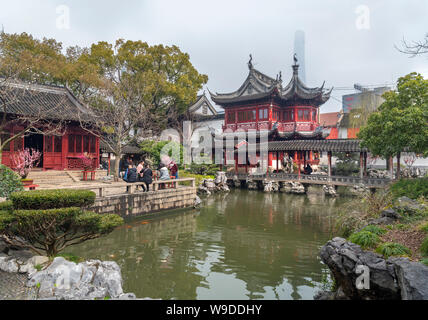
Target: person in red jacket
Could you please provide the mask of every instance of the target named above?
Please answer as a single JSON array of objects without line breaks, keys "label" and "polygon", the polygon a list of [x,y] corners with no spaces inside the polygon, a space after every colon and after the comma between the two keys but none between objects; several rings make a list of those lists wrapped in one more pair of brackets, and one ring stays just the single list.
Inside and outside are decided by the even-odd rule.
[{"label": "person in red jacket", "polygon": [[178,168],[177,164],[173,161],[172,160],[168,166],[169,171],[170,169],[170,175],[174,177],[176,178],[174,179],[179,179],[178,172]]}]

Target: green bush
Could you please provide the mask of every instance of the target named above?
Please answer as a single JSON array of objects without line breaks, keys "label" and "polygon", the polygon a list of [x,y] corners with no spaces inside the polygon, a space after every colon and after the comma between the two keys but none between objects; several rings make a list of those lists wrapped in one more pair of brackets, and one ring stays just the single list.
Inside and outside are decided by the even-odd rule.
[{"label": "green bush", "polygon": [[367,231],[362,231],[353,234],[349,237],[349,241],[359,245],[363,248],[367,249],[368,248],[374,248],[379,244],[380,240],[379,236],[371,232]]},{"label": "green bush", "polygon": [[6,235],[9,239],[13,239],[14,243],[18,246],[29,249],[41,255],[45,254],[51,257],[55,256],[66,247],[81,243],[87,240],[94,239],[109,233],[124,222],[122,218],[116,215],[101,215],[96,213],[83,211],[81,208],[74,207],[70,208],[63,208],[44,210],[15,210],[12,214],[4,211],[0,212],[0,234]]},{"label": "green bush", "polygon": [[14,192],[20,191],[24,190],[23,187],[20,176],[13,171],[9,168],[4,165],[0,164],[0,197],[9,199],[10,195]]},{"label": "green bush", "polygon": [[428,237],[426,237],[421,246],[420,250],[421,252],[424,257],[428,257]]},{"label": "green bush", "polygon": [[396,243],[384,243],[379,246],[376,250],[379,254],[381,254],[386,258],[388,258],[392,256],[407,256],[411,254],[411,253],[410,249],[400,244]]},{"label": "green bush", "polygon": [[412,199],[417,199],[421,197],[428,198],[428,178],[419,178],[417,179],[402,179],[391,186],[391,192],[394,198],[398,198],[402,196],[406,196]]},{"label": "green bush", "polygon": [[420,227],[420,231],[421,230],[428,233],[428,222],[426,223]]},{"label": "green bush", "polygon": [[378,226],[374,225],[369,225],[363,229],[363,231],[367,231],[375,234],[379,236],[380,236],[386,233],[387,231],[384,229]]},{"label": "green bush", "polygon": [[95,192],[84,190],[74,190],[63,189],[59,190],[44,190],[28,192],[18,192],[11,194],[10,198],[13,203],[14,209],[19,210],[43,210],[57,208],[80,207],[89,207],[94,203],[96,196]]},{"label": "green bush", "polygon": [[428,258],[425,258],[420,261],[427,266],[428,266]]},{"label": "green bush", "polygon": [[219,166],[215,164],[195,164],[193,163],[187,171],[190,173],[198,175],[202,175],[215,176],[220,170]]},{"label": "green bush", "polygon": [[0,202],[0,211],[12,211],[13,209],[13,205],[12,201],[3,201],[5,202]]}]

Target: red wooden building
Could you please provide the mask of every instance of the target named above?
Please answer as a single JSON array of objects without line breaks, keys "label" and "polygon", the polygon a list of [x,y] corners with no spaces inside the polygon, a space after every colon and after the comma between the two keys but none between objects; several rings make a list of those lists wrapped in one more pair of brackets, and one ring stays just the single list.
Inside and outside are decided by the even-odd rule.
[{"label": "red wooden building", "polygon": [[[235,136],[238,149],[242,144],[242,134],[236,133],[254,131],[259,132],[268,131],[269,142],[289,140],[323,140],[330,134],[330,130],[326,130],[320,124],[320,106],[328,101],[332,90],[325,90],[323,86],[315,88],[308,88],[299,77],[299,66],[296,58],[293,67],[293,75],[289,83],[283,88],[281,73],[274,79],[253,68],[251,56],[248,77],[237,91],[225,94],[214,94],[210,92],[213,101],[225,108],[225,123],[223,127],[223,139]],[[298,163],[310,163],[315,164],[319,163],[319,156],[314,152],[297,152],[287,153]],[[279,169],[278,164],[286,156],[285,152],[269,152],[268,161],[268,166],[275,170]],[[236,167],[244,168],[248,171],[248,164],[242,165]]]},{"label": "red wooden building", "polygon": [[92,157],[94,169],[99,166],[100,151],[99,138],[87,132],[81,127],[79,119],[89,119],[91,113],[83,104],[79,102],[67,88],[62,87],[20,83],[14,83],[2,84],[0,91],[0,97],[6,108],[0,108],[0,116],[5,109],[8,119],[14,119],[13,124],[5,127],[2,133],[2,140],[9,137],[11,133],[17,133],[24,129],[23,125],[16,122],[17,118],[22,119],[34,117],[39,117],[45,120],[45,124],[51,123],[55,124],[60,122],[63,124],[62,135],[52,136],[41,134],[44,130],[43,124],[31,132],[20,138],[13,141],[3,149],[2,164],[12,167],[11,156],[14,152],[28,147],[42,152],[42,157],[39,167],[45,170],[74,170],[83,168],[82,161],[79,157],[86,153]]}]

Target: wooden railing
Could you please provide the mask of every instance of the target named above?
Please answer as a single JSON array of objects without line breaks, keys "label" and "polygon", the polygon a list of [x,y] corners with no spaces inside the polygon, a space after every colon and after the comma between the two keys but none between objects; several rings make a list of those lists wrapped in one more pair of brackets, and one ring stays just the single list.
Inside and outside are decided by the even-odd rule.
[{"label": "wooden railing", "polygon": [[237,174],[233,173],[227,173],[228,179],[232,179],[236,176],[240,180],[252,179],[253,180],[260,180],[269,179],[279,181],[297,181],[302,183],[319,184],[347,185],[352,185],[363,184],[367,186],[378,187],[382,187],[386,186],[391,183],[391,180],[386,178],[381,179],[379,178],[372,178],[366,177],[364,178],[344,176],[312,175],[304,175],[280,173],[260,174],[249,174],[241,173]]}]

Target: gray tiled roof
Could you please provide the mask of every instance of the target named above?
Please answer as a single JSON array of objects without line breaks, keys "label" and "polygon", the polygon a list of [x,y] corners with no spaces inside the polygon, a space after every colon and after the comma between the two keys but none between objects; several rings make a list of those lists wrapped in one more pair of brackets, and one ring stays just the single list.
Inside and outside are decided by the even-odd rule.
[{"label": "gray tiled roof", "polygon": [[296,63],[293,67],[293,76],[288,85],[283,89],[281,76],[278,76],[276,80],[264,74],[250,66],[249,74],[247,78],[240,88],[237,91],[225,94],[215,94],[210,92],[213,101],[221,105],[246,101],[251,101],[261,99],[270,96],[276,92],[279,99],[286,101],[296,99],[311,101],[315,101],[318,105],[322,105],[329,100],[332,90],[328,91],[324,89],[324,83],[321,87],[313,88],[306,87],[304,83],[300,79],[298,73],[299,66]]},{"label": "gray tiled roof", "polygon": [[[272,152],[291,151],[310,151],[329,152],[327,151],[336,152],[367,152],[368,150],[360,147],[360,140],[342,139],[338,139],[334,140],[301,140],[279,141],[268,142],[268,150]],[[256,145],[248,145],[248,150],[260,150],[260,144],[256,146]]]},{"label": "gray tiled roof", "polygon": [[[53,120],[62,120],[79,121],[79,113],[81,118],[85,120],[89,119],[90,113],[87,107],[80,103],[67,88],[63,87],[22,83],[20,82],[9,82],[5,83],[0,81],[0,100],[6,104],[6,113],[28,116],[32,116],[39,115],[46,119]],[[1,113],[4,108],[0,108]]]}]

